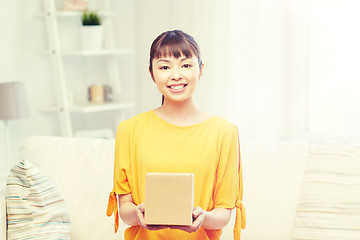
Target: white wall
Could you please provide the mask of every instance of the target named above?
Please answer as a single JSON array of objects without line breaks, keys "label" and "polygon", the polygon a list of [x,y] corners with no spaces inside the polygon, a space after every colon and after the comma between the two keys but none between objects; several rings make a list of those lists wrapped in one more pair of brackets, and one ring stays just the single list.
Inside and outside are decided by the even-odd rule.
[{"label": "white wall", "polygon": [[[43,0],[29,1],[14,0],[12,1],[3,1],[0,10],[0,28],[3,32],[0,42],[0,63],[1,67],[0,76],[0,82],[15,81],[20,81],[24,83],[31,114],[30,118],[9,121],[10,143],[8,167],[18,158],[17,150],[19,142],[25,137],[35,135],[61,135],[57,114],[40,111],[41,108],[55,103],[54,77],[50,56],[39,54],[40,50],[49,48],[44,19],[36,15],[43,12]],[[110,1],[115,13],[114,23],[116,46],[128,48],[135,47],[134,8],[132,1]],[[64,62],[66,76],[74,83],[84,76],[90,79],[91,75],[86,76],[86,71],[81,73],[81,68],[87,68],[91,70],[98,76],[106,76],[106,69],[101,68],[103,59],[89,59],[82,61],[78,58],[67,58]],[[124,98],[136,101],[135,56],[130,55],[119,59],[120,64],[119,68],[124,90],[123,92]],[[74,113],[73,118],[76,127],[83,128],[95,126],[115,129],[120,121],[120,114],[114,116],[107,113],[102,113],[100,118],[95,114],[90,114],[86,116]],[[63,48],[74,48],[78,47],[77,23],[67,19],[59,19],[60,26],[60,40]],[[2,120],[0,126],[0,162],[4,157],[4,128]],[[94,0],[90,0],[89,5],[93,10],[98,6]],[[62,1],[56,0],[56,5],[60,10]],[[128,116],[134,115],[134,111],[125,111]],[[0,172],[5,172],[2,164]]]},{"label": "white wall", "polygon": [[359,70],[360,60],[360,33],[359,29],[360,17],[359,13],[360,7],[360,2],[355,0],[336,1],[334,0],[326,1],[316,0],[309,4],[309,74],[309,129],[311,133],[324,136],[338,136],[356,138],[360,138],[360,108],[359,104],[360,100],[359,92],[360,86],[360,75]]},{"label": "white wall", "polygon": [[[8,1],[2,3],[2,7],[0,9],[0,28],[3,32],[2,37],[0,39],[0,63],[1,67],[0,76],[0,82],[21,81],[28,87],[28,83],[22,78],[27,75],[24,70],[24,47],[23,43],[29,40],[24,34],[23,22],[25,9],[22,5],[22,1]],[[9,126],[11,149],[9,149],[10,157],[14,156],[16,151],[18,141],[27,134],[26,132],[37,127],[36,125],[27,129],[29,119],[20,119],[22,120],[9,121]],[[5,131],[3,122],[0,123],[0,154],[1,152],[0,160],[2,164],[1,167],[2,167],[1,171],[4,171],[5,151],[5,142],[4,137]]]}]

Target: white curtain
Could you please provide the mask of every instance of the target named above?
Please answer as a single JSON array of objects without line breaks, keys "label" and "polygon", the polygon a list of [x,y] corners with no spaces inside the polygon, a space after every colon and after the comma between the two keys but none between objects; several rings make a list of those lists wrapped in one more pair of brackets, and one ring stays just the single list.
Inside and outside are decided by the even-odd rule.
[{"label": "white curtain", "polygon": [[201,46],[205,65],[205,74],[198,89],[198,101],[203,107],[231,119],[237,123],[242,137],[249,138],[281,139],[308,138],[314,135],[325,135],[339,137],[360,137],[360,109],[359,104],[360,74],[358,70],[360,51],[360,34],[358,29],[360,5],[359,0],[310,0],[198,0],[194,1],[184,0],[173,4],[177,25],[195,36]]},{"label": "white curtain", "polygon": [[[209,31],[205,41],[211,51],[207,64],[207,80],[214,90],[206,93],[211,94],[212,99],[208,100],[214,109],[237,123],[242,137],[251,138],[260,138],[283,139],[304,137],[306,129],[306,24],[302,1],[295,0],[291,1],[281,0],[223,0],[213,2],[212,14],[208,25]],[[204,24],[198,24],[196,32],[200,31],[204,32]],[[201,15],[194,20],[201,19]]]},{"label": "white curtain", "polygon": [[309,131],[315,135],[337,137],[356,138],[360,138],[360,97],[359,93],[360,89],[360,32],[359,28],[360,20],[360,2],[356,0],[347,0],[341,1],[331,0],[326,2],[318,0],[310,3],[308,7],[309,31],[309,55],[308,59],[309,71]]}]

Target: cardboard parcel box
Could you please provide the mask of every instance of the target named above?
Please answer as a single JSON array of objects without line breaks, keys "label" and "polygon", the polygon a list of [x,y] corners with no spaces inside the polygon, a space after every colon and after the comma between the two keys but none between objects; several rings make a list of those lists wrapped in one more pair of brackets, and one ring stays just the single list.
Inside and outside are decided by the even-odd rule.
[{"label": "cardboard parcel box", "polygon": [[148,225],[192,225],[192,213],[194,202],[194,173],[148,173],[145,177],[145,223]]}]

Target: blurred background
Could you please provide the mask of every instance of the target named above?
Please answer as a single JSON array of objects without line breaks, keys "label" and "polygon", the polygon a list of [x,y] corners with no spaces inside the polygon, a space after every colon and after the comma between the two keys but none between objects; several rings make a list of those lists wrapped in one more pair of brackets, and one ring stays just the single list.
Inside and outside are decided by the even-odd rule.
[{"label": "blurred background", "polygon": [[[122,90],[120,100],[134,102],[135,106],[121,110],[92,112],[87,114],[73,112],[71,119],[74,130],[85,131],[89,129],[108,128],[114,133],[120,121],[141,112],[156,108],[161,104],[161,97],[148,72],[149,49],[152,42],[159,34],[167,30],[180,29],[192,35],[200,45],[205,72],[196,92],[195,99],[198,106],[211,113],[223,116],[233,121],[239,126],[240,138],[288,140],[308,138],[312,136],[324,136],[338,138],[360,138],[360,94],[360,27],[360,2],[356,0],[185,0],[110,0],[113,36],[115,47],[133,49],[132,53],[116,56]],[[0,82],[20,81],[24,84],[30,115],[26,118],[8,122],[10,163],[16,160],[18,143],[26,137],[34,135],[62,135],[58,113],[43,111],[46,106],[56,104],[56,72],[50,54],[43,54],[42,50],[50,50],[48,32],[44,18],[44,1],[40,0],[1,0],[0,15],[1,34],[0,41]],[[106,82],[106,56],[84,57],[65,56],[61,59],[72,100],[85,99],[88,87],[95,82]],[[80,16],[76,18],[58,17],[59,40],[62,49],[79,49]],[[98,0],[88,0],[88,9],[102,10]],[[62,11],[64,0],[55,0],[56,11]],[[5,151],[4,137],[0,137],[1,152]],[[5,124],[0,123],[0,134],[5,133]]]}]

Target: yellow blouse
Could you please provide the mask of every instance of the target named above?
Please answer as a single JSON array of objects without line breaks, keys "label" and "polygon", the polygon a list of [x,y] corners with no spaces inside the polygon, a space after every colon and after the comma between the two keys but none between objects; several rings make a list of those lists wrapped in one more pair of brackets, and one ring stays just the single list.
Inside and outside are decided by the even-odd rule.
[{"label": "yellow blouse", "polygon": [[[234,239],[240,239],[241,228],[245,228],[245,213],[242,203],[242,177],[237,126],[223,118],[215,116],[198,124],[187,126],[176,126],[165,121],[156,115],[154,111],[150,111],[139,114],[131,119],[121,122],[116,135],[115,146],[114,175],[114,187],[109,199],[107,213],[109,217],[115,212],[115,227],[117,232],[119,218],[117,210],[116,194],[124,194],[131,193],[136,206],[144,201],[145,185],[145,174],[149,172],[181,172],[194,173],[195,178],[194,193],[194,207],[199,206],[203,209],[209,211],[215,208],[237,208],[236,221],[234,228]],[[190,233],[178,230],[168,229],[156,231],[149,231],[138,226],[132,226],[125,230],[125,240],[158,240],[162,239],[219,240],[222,230],[208,230],[201,228],[196,232]]]}]

